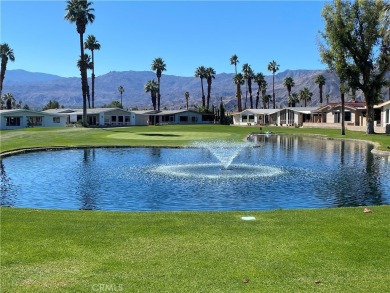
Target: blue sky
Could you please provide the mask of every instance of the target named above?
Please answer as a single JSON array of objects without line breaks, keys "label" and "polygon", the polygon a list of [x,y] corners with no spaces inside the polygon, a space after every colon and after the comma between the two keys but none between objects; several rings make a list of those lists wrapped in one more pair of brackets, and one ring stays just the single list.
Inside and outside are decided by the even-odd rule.
[{"label": "blue sky", "polygon": [[[149,71],[153,58],[162,57],[167,65],[167,70],[164,74],[184,76],[193,76],[195,69],[199,66],[213,67],[217,73],[234,73],[234,68],[228,60],[233,54],[237,54],[240,62],[238,69],[245,63],[249,63],[254,71],[268,75],[267,64],[274,59],[280,66],[280,71],[291,69],[326,69],[325,65],[321,63],[318,51],[319,32],[325,27],[320,13],[325,1],[108,1],[94,0],[92,6],[95,10],[95,21],[87,26],[84,38],[93,33],[101,45],[101,50],[95,53],[95,71],[97,76],[113,71]],[[8,43],[14,51],[16,61],[8,64],[7,69],[22,69],[34,72],[43,72],[68,77],[79,76],[79,71],[76,66],[80,53],[78,36],[75,25],[64,20],[66,1],[37,1],[1,0],[1,28],[0,41]]]}]

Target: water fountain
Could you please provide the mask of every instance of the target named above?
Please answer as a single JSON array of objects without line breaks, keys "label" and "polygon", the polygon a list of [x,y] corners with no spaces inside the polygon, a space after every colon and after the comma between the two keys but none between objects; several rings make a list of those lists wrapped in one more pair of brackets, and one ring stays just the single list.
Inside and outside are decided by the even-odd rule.
[{"label": "water fountain", "polygon": [[282,169],[270,166],[253,165],[245,163],[232,163],[244,149],[259,147],[258,145],[251,142],[244,142],[214,141],[211,142],[198,142],[193,144],[193,147],[200,149],[204,149],[210,152],[218,161],[218,163],[203,163],[187,165],[189,164],[181,164],[158,166],[154,171],[162,174],[179,177],[213,179],[253,178],[264,177],[270,177],[280,175],[284,173]]}]

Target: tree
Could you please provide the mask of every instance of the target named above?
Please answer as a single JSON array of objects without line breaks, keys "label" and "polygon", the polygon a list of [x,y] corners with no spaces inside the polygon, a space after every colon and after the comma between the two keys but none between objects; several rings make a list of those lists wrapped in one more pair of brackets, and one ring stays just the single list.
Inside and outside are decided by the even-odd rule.
[{"label": "tree", "polygon": [[[242,70],[244,79],[245,79],[247,84],[249,93],[250,101],[250,108],[253,109],[253,105],[252,88],[252,80],[255,76],[255,75],[252,69],[248,63],[244,64]],[[246,103],[245,104],[246,106]]]},{"label": "tree", "polygon": [[220,124],[225,125],[223,124],[227,124],[226,121],[226,113],[224,105],[222,100],[222,96],[221,99],[219,112],[220,120]]},{"label": "tree", "polygon": [[[77,66],[80,70],[81,74],[82,86],[84,94],[83,95],[83,120],[84,122],[84,105],[85,107],[85,116],[86,114],[86,103],[88,99],[88,105],[90,100],[88,81],[87,70],[91,68],[91,64],[90,57],[88,54],[84,54],[77,62]],[[82,124],[86,126],[87,124],[83,122],[84,123]],[[84,96],[85,93],[85,98]]]},{"label": "tree", "polygon": [[284,80],[283,85],[287,88],[288,94],[288,99],[289,99],[288,103],[288,107],[295,107],[295,103],[291,96],[291,91],[293,86],[294,88],[295,84],[294,81],[292,77],[286,77]]},{"label": "tree", "polygon": [[122,97],[122,96],[124,92],[125,91],[123,86],[121,84],[118,88],[118,92],[120,93],[121,98],[120,102],[121,108],[123,108]]},{"label": "tree", "polygon": [[[255,106],[257,110],[258,106],[260,96],[260,92],[261,92],[263,97],[266,93],[267,83],[263,74],[261,73],[259,73],[255,75],[254,80],[256,84],[257,82],[258,87],[256,99]],[[264,107],[265,109],[265,106]]]},{"label": "tree", "polygon": [[160,105],[161,95],[160,91],[161,85],[160,80],[163,71],[166,71],[166,64],[165,64],[163,59],[161,58],[155,58],[152,63],[151,68],[152,71],[156,71],[156,74],[158,82],[157,102],[157,108],[159,112],[160,110]]},{"label": "tree", "polygon": [[273,100],[273,109],[277,108],[276,107],[275,98],[274,80],[275,74],[279,69],[279,65],[275,62],[277,61],[272,60],[268,65],[268,71],[272,72],[273,78],[273,92],[272,96]]},{"label": "tree", "polygon": [[304,102],[304,107],[308,106],[307,105],[307,102],[310,102],[313,95],[313,93],[306,87],[304,87],[299,93],[299,98],[301,102]]},{"label": "tree", "polygon": [[9,110],[11,109],[15,109],[16,107],[16,101],[12,93],[7,93],[3,95],[1,100],[1,108],[4,108],[4,104],[5,105],[5,109]]},{"label": "tree", "polygon": [[214,69],[210,67],[209,67],[207,68],[206,69],[206,77],[208,88],[207,94],[207,98],[206,109],[209,110],[209,107],[211,95],[211,91],[212,79],[215,79],[215,75],[216,73]]},{"label": "tree", "polygon": [[237,73],[239,74],[236,74],[233,80],[234,84],[236,84],[236,93],[238,108],[238,112],[242,112],[242,105],[241,96],[242,94],[241,89],[241,85],[243,85],[245,81],[243,76],[241,73]]},{"label": "tree", "polygon": [[14,52],[13,51],[6,42],[2,44],[0,44],[0,53],[1,63],[0,82],[0,98],[2,94],[3,84],[3,83],[5,76],[7,64],[9,60],[12,62],[16,61],[15,60]]},{"label": "tree", "polygon": [[189,106],[189,100],[190,94],[187,90],[185,93],[186,106],[186,110],[188,110]]},{"label": "tree", "polygon": [[[85,0],[68,0],[67,5],[65,10],[67,11],[64,18],[71,23],[76,23],[76,29],[79,34],[80,44],[80,59],[82,63],[85,62],[84,55],[83,36],[85,32],[87,23],[93,23],[95,16],[93,13],[94,9],[90,7],[93,3]],[[83,113],[82,124],[87,127],[87,106],[86,106],[88,86],[87,73],[86,74],[87,68],[86,64],[79,64],[82,66],[79,66],[82,83],[83,109]]]},{"label": "tree", "polygon": [[157,95],[158,89],[158,83],[153,79],[154,80],[150,80],[145,84],[144,89],[146,93],[150,92],[151,94],[151,99],[154,111],[155,110],[156,110]]},{"label": "tree", "polygon": [[94,51],[96,50],[100,50],[101,46],[97,40],[96,39],[94,35],[88,35],[86,40],[84,44],[85,49],[89,49],[91,51],[92,57],[92,62],[91,66],[92,74],[92,108],[94,108],[95,92],[95,75],[94,70],[95,70]]},{"label": "tree", "polygon": [[365,96],[367,112],[366,118],[367,130],[367,134],[374,134],[374,107],[380,94],[381,89],[385,84],[385,74],[390,70],[390,59],[389,55],[390,51],[389,30],[389,22],[385,21],[386,7],[383,0],[373,0],[349,2],[336,0],[331,4],[324,5],[322,15],[325,21],[325,29],[322,35],[324,42],[320,47],[320,54],[323,62],[338,75],[340,79],[346,81],[349,85],[361,90]]},{"label": "tree", "polygon": [[322,76],[321,74],[317,76],[315,80],[315,83],[318,84],[320,93],[320,104],[324,103],[323,102],[323,86],[325,85],[326,79],[323,75]]},{"label": "tree", "polygon": [[235,73],[237,76],[237,64],[239,63],[238,56],[235,54],[231,56],[230,59],[230,64],[235,66]]},{"label": "tree", "polygon": [[63,108],[63,106],[60,106],[59,102],[55,100],[49,100],[49,102],[43,107],[43,111],[50,109],[56,109]]},{"label": "tree", "polygon": [[205,97],[204,93],[203,80],[205,78],[207,78],[206,69],[204,66],[201,66],[197,68],[195,72],[195,77],[199,77],[201,81],[202,99],[202,106],[205,107],[206,105]]}]

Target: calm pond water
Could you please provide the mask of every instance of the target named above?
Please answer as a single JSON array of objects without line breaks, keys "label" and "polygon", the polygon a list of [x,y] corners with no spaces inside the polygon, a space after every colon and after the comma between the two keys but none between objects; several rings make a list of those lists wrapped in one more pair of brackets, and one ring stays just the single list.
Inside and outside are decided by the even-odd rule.
[{"label": "calm pond water", "polygon": [[259,210],[330,207],[390,204],[390,163],[388,157],[375,156],[371,154],[373,146],[365,143],[317,139],[301,137],[272,135],[255,137],[255,146],[242,146],[231,164],[226,171],[216,157],[206,148],[104,148],[51,151],[23,154],[5,158],[1,161],[1,205],[6,206],[35,208],[137,211],[186,210]]}]

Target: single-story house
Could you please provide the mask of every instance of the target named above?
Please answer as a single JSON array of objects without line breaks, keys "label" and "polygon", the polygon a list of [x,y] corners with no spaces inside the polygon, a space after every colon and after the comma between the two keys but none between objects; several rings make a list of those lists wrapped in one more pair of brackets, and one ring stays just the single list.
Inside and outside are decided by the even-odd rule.
[{"label": "single-story house", "polygon": [[67,117],[65,114],[40,112],[23,109],[14,109],[10,110],[0,110],[0,130],[7,130],[38,126],[41,127],[62,127],[66,126]]},{"label": "single-story house", "polygon": [[280,109],[245,109],[244,111],[232,114],[233,118],[233,124],[236,125],[263,125],[276,124],[277,122],[277,113],[282,110]]},{"label": "single-story house", "polygon": [[315,119],[316,119],[315,111],[318,107],[289,107],[281,109],[278,113],[277,111],[277,125],[296,126],[302,126],[304,123],[311,122]]},{"label": "single-story house", "polygon": [[161,111],[151,110],[146,110],[142,111],[131,111],[137,115],[148,115],[148,122],[150,125],[169,124],[197,124],[214,123],[214,114],[210,113],[202,113],[192,110],[165,110]]},{"label": "single-story house", "polygon": [[[147,117],[118,108],[95,108],[89,109],[88,107],[87,112],[87,117],[88,125],[93,126],[120,126],[143,125],[147,125]],[[83,110],[81,109],[50,109],[43,112],[51,113],[55,113],[66,114],[68,118],[67,123],[70,124],[74,124],[77,122],[82,120]]]}]

